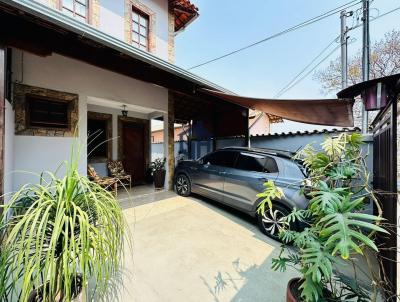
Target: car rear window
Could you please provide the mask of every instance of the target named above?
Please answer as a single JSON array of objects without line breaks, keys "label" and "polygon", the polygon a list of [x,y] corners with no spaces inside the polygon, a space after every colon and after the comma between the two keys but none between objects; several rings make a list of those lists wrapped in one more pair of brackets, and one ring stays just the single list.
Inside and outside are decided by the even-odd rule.
[{"label": "car rear window", "polygon": [[274,173],[278,172],[278,168],[276,162],[273,158],[267,156],[256,154],[241,152],[237,160],[236,168],[247,171],[261,172],[270,173]]}]

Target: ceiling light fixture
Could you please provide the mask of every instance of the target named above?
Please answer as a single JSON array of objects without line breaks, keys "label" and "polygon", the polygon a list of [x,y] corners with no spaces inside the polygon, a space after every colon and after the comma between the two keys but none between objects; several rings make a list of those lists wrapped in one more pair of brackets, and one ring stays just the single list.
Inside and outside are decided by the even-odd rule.
[{"label": "ceiling light fixture", "polygon": [[128,111],[126,109],[127,106],[125,105],[121,106],[123,107],[123,110],[120,112],[122,112],[122,116],[125,117],[127,117],[128,113]]}]

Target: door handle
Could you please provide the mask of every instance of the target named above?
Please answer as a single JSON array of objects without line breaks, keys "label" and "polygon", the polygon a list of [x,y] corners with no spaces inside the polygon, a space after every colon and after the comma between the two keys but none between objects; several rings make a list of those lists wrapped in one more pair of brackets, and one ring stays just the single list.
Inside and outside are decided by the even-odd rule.
[{"label": "door handle", "polygon": [[228,173],[224,171],[222,171],[218,173],[221,175],[224,175]]},{"label": "door handle", "polygon": [[269,181],[268,180],[268,179],[264,177],[261,177],[257,179],[260,181],[265,182]]}]

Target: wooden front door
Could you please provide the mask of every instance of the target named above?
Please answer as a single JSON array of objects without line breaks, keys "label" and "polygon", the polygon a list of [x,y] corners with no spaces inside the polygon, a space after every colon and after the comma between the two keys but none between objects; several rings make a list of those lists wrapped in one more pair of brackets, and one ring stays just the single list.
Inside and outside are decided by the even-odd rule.
[{"label": "wooden front door", "polygon": [[145,125],[143,124],[125,121],[124,121],[122,125],[122,147],[123,161],[124,167],[127,173],[133,176],[132,179],[133,185],[143,184],[145,181],[145,171],[146,167],[145,156]]}]

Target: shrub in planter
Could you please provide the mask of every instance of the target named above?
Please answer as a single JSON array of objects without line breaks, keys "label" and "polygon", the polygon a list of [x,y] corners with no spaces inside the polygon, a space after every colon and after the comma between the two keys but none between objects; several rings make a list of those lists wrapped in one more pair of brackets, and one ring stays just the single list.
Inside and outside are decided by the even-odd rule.
[{"label": "shrub in planter", "polygon": [[150,168],[152,172],[154,180],[154,185],[156,189],[160,189],[164,187],[165,181],[166,172],[165,167],[166,159],[164,158],[159,158],[150,163]]},{"label": "shrub in planter", "polygon": [[113,195],[78,172],[78,156],[72,156],[71,162],[65,164],[66,172],[65,177],[59,178],[48,172],[42,174],[40,183],[36,185],[27,185],[20,189],[3,208],[1,216],[0,243],[1,254],[0,259],[0,301],[13,301],[17,296],[19,301],[72,301],[82,290],[87,288],[89,278],[96,283],[96,290],[100,295],[105,294],[114,277],[119,275],[123,254],[124,236],[127,232],[121,208]]},{"label": "shrub in planter", "polygon": [[[355,254],[365,255],[367,249],[378,251],[374,236],[376,232],[388,233],[379,225],[381,221],[381,212],[379,204],[369,186],[368,175],[364,158],[361,152],[362,136],[356,133],[351,135],[342,134],[335,138],[327,138],[322,144],[322,150],[318,151],[309,145],[295,155],[296,160],[302,160],[308,172],[304,193],[308,195],[310,199],[307,209],[294,209],[290,214],[283,218],[283,226],[280,230],[279,236],[283,242],[282,250],[278,257],[271,262],[274,270],[285,271],[288,265],[296,267],[300,273],[300,279],[289,282],[288,288],[287,301],[354,301],[375,301],[378,294],[376,286],[370,293],[359,284],[358,280],[347,278],[334,270],[340,256],[346,264],[352,265],[352,259]],[[275,198],[283,195],[283,191],[270,181],[265,184],[266,190],[258,195],[264,199],[259,208],[260,212],[264,212],[264,206],[271,206]],[[379,212],[378,216],[363,213],[363,209],[370,200],[374,200]],[[301,230],[289,229],[296,221],[306,226]]]}]

